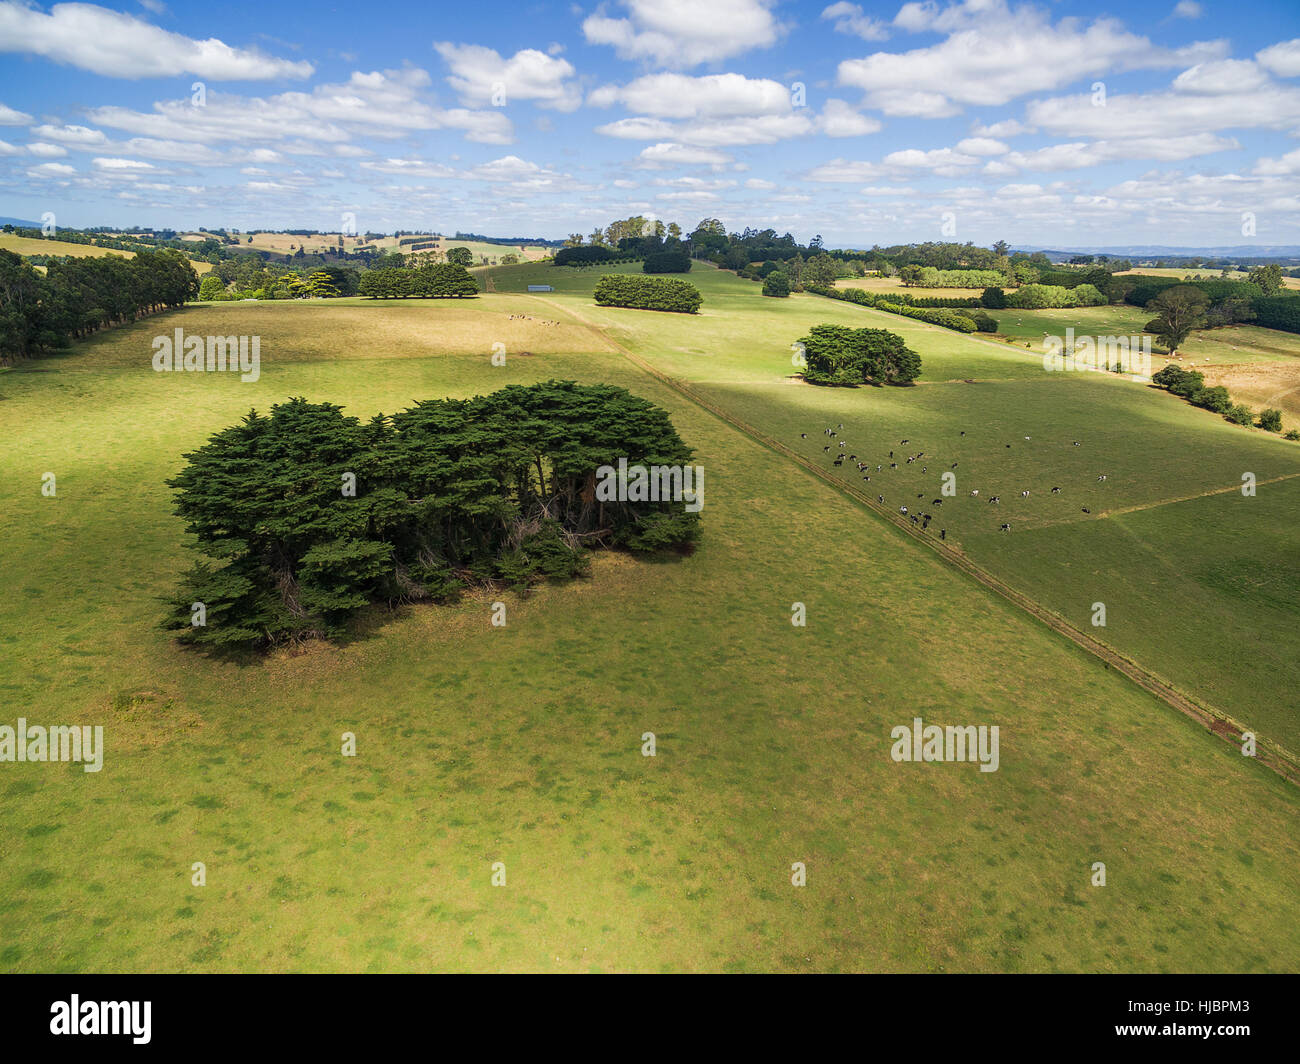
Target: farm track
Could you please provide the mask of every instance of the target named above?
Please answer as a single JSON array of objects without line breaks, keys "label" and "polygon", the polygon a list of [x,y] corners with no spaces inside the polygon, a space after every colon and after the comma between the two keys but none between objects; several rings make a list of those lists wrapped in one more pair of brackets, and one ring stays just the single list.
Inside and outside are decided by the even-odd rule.
[{"label": "farm track", "polygon": [[[960,551],[921,532],[866,494],[697,393],[691,385],[665,374],[576,310],[541,297],[531,297],[572,316],[616,347],[631,363],[695,405],[708,412],[763,447],[791,461],[926,548],[957,569],[1075,644],[1182,714],[1194,720],[1215,735],[1239,748],[1242,734],[1252,730],[1220,710],[1199,701],[1130,658],[1079,629],[1064,618],[997,578]],[[1257,736],[1257,760],[1291,783],[1300,785],[1300,757],[1266,737]],[[1108,513],[1123,513],[1240,489],[1239,485]],[[1293,478],[1300,474],[1289,474],[1264,483]]]}]

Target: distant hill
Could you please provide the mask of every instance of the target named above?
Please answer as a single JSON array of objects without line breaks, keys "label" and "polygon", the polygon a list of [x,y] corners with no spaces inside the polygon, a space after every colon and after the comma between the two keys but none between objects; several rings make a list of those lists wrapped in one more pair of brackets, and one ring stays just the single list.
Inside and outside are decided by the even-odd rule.
[{"label": "distant hill", "polygon": [[1265,258],[1300,258],[1300,245],[1256,245],[1229,246],[1189,246],[1185,247],[1152,245],[1098,246],[1080,246],[1064,248],[1053,248],[1037,246],[1016,246],[1011,250],[1029,253],[1041,251],[1051,257],[1066,257],[1078,254],[1106,254],[1114,257],[1135,258],[1184,258],[1199,257],[1260,259]]},{"label": "distant hill", "polygon": [[16,219],[18,218],[0,216],[0,226],[7,225],[12,225],[16,227],[29,228],[40,228],[41,223],[36,221]]}]

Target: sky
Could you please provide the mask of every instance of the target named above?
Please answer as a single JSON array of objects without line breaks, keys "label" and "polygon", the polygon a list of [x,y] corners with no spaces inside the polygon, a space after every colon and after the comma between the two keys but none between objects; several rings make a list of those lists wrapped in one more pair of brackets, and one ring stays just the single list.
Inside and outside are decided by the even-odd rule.
[{"label": "sky", "polygon": [[398,229],[560,239],[637,213],[692,229],[705,217],[852,248],[936,239],[1055,247],[1141,244],[1214,246],[1300,244],[1300,0],[1127,0],[1122,4],[996,0],[800,3],[777,0],[607,0],[601,3],[198,3],[38,4],[0,0],[0,215],[78,226],[297,228],[389,232]]}]

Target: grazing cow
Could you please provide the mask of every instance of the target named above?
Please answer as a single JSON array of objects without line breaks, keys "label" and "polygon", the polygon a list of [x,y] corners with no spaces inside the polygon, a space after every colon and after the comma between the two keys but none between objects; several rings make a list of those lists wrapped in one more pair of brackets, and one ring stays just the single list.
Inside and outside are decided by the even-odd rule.
[{"label": "grazing cow", "polygon": [[894,453],[891,449],[888,456],[891,459],[895,458],[894,457]]},{"label": "grazing cow", "polygon": [[957,468],[958,462],[953,462],[950,468],[954,469]]},{"label": "grazing cow", "polygon": [[1051,489],[1051,494],[1059,494],[1061,489],[1060,490],[1059,486]]},{"label": "grazing cow", "polygon": [[869,482],[871,478],[870,479],[870,475],[864,475],[862,480]]},{"label": "grazing cow", "polygon": [[878,503],[883,504],[884,502],[883,495],[878,495]]},{"label": "grazing cow", "polygon": [[1090,514],[1091,512],[1089,508],[1084,507],[1083,509],[1082,507],[1082,512],[1086,514]]},{"label": "grazing cow", "polygon": [[1009,532],[1010,528],[1009,523],[1003,523],[1001,526],[1000,531],[1005,532]]},{"label": "grazing cow", "polygon": [[941,540],[946,540],[946,529],[941,528],[940,532],[940,536]]},{"label": "grazing cow", "polygon": [[892,469],[897,469],[897,465],[896,462],[891,462],[890,467]]},{"label": "grazing cow", "polygon": [[968,494],[972,497],[979,496],[979,490],[975,489]]},{"label": "grazing cow", "polygon": [[907,439],[905,439],[901,441],[901,445],[905,445],[910,441]]},{"label": "grazing cow", "polygon": [[1106,481],[1107,477],[1104,473],[1097,478],[1098,482]]},{"label": "grazing cow", "polygon": [[916,497],[919,499],[923,499],[924,495],[924,493],[917,493]]},{"label": "grazing cow", "polygon": [[843,462],[843,457],[838,457],[840,458],[835,459],[833,463],[834,466],[838,467],[842,466]]},{"label": "grazing cow", "polygon": [[856,461],[857,458],[856,454],[852,454],[848,457],[850,461]]},{"label": "grazing cow", "polygon": [[1025,490],[1021,492],[1021,498],[1027,498],[1031,495],[1029,490]]},{"label": "grazing cow", "polygon": [[900,512],[905,515],[908,513],[908,509],[906,506],[902,506],[901,508],[900,506]]},{"label": "grazing cow", "polygon": [[932,501],[932,505],[937,506],[942,505],[942,498],[937,498]]},{"label": "grazing cow", "polygon": [[1009,443],[1005,445],[1007,449],[1011,449],[1012,445]]},{"label": "grazing cow", "polygon": [[802,439],[807,439],[807,433],[802,433],[801,436]]},{"label": "grazing cow", "polygon": [[914,524],[918,524],[918,517],[914,514],[910,516],[910,521]]},{"label": "grazing cow", "polygon": [[1029,441],[1031,440],[1031,437],[1025,435],[1024,440]]},{"label": "grazing cow", "polygon": [[960,436],[963,437],[967,434],[966,433],[964,430],[960,432]]},{"label": "grazing cow", "polygon": [[928,467],[923,467],[922,471],[924,475],[924,473],[928,472]]},{"label": "grazing cow", "polygon": [[830,448],[828,444],[823,448],[824,452],[829,452]]},{"label": "grazing cow", "polygon": [[1078,441],[1074,441],[1072,445],[1076,447],[1081,445]]}]

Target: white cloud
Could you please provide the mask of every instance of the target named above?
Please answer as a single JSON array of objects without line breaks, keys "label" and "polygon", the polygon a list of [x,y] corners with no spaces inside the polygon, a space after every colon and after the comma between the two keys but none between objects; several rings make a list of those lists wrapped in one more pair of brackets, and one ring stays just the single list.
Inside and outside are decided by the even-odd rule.
[{"label": "white cloud", "polygon": [[842,0],[823,9],[821,19],[830,19],[835,21],[834,28],[836,32],[853,35],[869,41],[882,41],[888,39],[890,34],[888,25],[880,20],[867,16],[860,5]]},{"label": "white cloud", "polygon": [[1300,77],[1300,38],[1271,45],[1257,53],[1255,57],[1259,63],[1274,74],[1281,77]]},{"label": "white cloud", "polygon": [[27,149],[29,153],[35,156],[49,158],[55,158],[62,157],[67,155],[67,149],[61,146],[44,142],[34,142],[27,145]]},{"label": "white cloud", "polygon": [[27,170],[27,175],[35,177],[70,177],[76,174],[76,170],[72,165],[57,163],[44,163]]},{"label": "white cloud", "polygon": [[96,157],[92,161],[95,168],[105,171],[120,171],[139,172],[153,169],[152,164],[138,160],[110,157]]},{"label": "white cloud", "polygon": [[1179,0],[1172,12],[1172,17],[1180,18],[1195,19],[1200,18],[1203,13],[1202,5],[1195,0]]},{"label": "white cloud", "polygon": [[452,72],[447,80],[467,107],[490,107],[500,87],[506,100],[531,100],[541,106],[563,111],[574,111],[581,105],[581,91],[572,79],[576,72],[569,62],[533,49],[524,49],[507,59],[488,47],[441,42],[434,45]]},{"label": "white cloud", "polygon": [[501,109],[440,109],[428,101],[426,91],[431,80],[426,71],[411,69],[353,74],[345,83],[317,85],[311,92],[287,92],[264,98],[208,91],[205,107],[192,106],[189,99],[158,102],[151,113],[113,106],[94,109],[89,117],[98,124],[161,140],[240,143],[246,145],[281,144],[290,132],[297,138],[293,149],[295,154],[348,153],[350,140],[360,136],[393,138],[419,131],[451,128],[463,130],[468,140],[495,144],[510,143],[514,127]]},{"label": "white cloud", "polygon": [[17,125],[25,125],[32,121],[32,116],[9,107],[0,103],[0,126]]},{"label": "white cloud", "polygon": [[786,113],[792,110],[791,94],[788,86],[770,79],[753,79],[734,73],[695,77],[676,73],[660,73],[641,77],[623,86],[607,85],[594,90],[587,101],[594,106],[605,107],[620,103],[632,112],[663,118],[696,118],[764,115]]},{"label": "white cloud", "polygon": [[1269,80],[1267,75],[1258,64],[1251,60],[1222,59],[1200,63],[1181,73],[1174,79],[1172,86],[1176,91],[1207,94],[1222,94],[1249,93],[1267,84]]},{"label": "white cloud", "polygon": [[604,4],[581,24],[588,43],[614,46],[621,59],[650,60],[667,67],[687,68],[728,58],[759,47],[767,47],[775,43],[783,29],[769,9],[773,0],[660,0],[623,0],[628,18],[609,17]]},{"label": "white cloud", "polygon": [[136,17],[87,3],[57,3],[48,14],[12,0],[1,0],[0,5],[0,51],[30,53],[109,77],[134,79],[192,74],[214,80],[255,80],[286,77],[307,78],[314,70],[312,63],[273,58],[255,49],[234,48],[217,39],[197,40],[156,27]]},{"label": "white cloud", "polygon": [[883,125],[876,119],[860,114],[845,101],[837,99],[827,99],[817,123],[821,132],[828,137],[839,138],[869,135],[880,131]]},{"label": "white cloud", "polygon": [[809,180],[832,183],[854,183],[875,180],[885,175],[880,164],[863,161],[852,161],[838,158],[813,168],[806,176]]},{"label": "white cloud", "polygon": [[666,142],[648,146],[639,155],[639,165],[649,168],[662,168],[675,165],[701,165],[722,166],[732,161],[732,157],[722,152],[670,142]]},{"label": "white cloud", "polygon": [[941,30],[950,34],[942,43],[901,53],[880,53],[839,63],[838,82],[865,90],[867,105],[892,115],[935,118],[955,114],[965,106],[1001,106],[1022,95],[1059,88],[1084,77],[1115,71],[1179,65],[1220,56],[1226,51],[1226,43],[1200,44],[1176,51],[1154,47],[1148,39],[1128,32],[1114,19],[1100,18],[1087,25],[1079,19],[1064,19],[1054,25],[1047,13],[1031,7],[1009,8],[1005,0],[968,0],[939,12],[933,5],[905,5],[899,14],[903,28]]},{"label": "white cloud", "polygon": [[986,167],[987,173],[1006,174],[1020,169],[1044,172],[1081,169],[1107,163],[1146,160],[1171,162],[1241,147],[1236,140],[1208,133],[1171,137],[1153,137],[1058,144],[1027,152],[1012,152],[997,160],[997,166]]},{"label": "white cloud", "polygon": [[57,126],[50,124],[43,124],[32,128],[31,132],[42,139],[76,147],[86,147],[107,144],[107,138],[102,131],[78,125]]},{"label": "white cloud", "polygon": [[1004,154],[1009,150],[1007,145],[1001,141],[987,137],[972,137],[961,140],[957,146],[957,151],[966,155],[983,156],[992,156]]},{"label": "white cloud", "polygon": [[1234,128],[1293,128],[1300,123],[1300,89],[1275,85],[1252,92],[1247,106],[1235,95],[1162,91],[1108,96],[1105,106],[1095,106],[1087,94],[1032,101],[1026,107],[1028,122],[1050,134],[1070,136],[1092,136],[1100,138],[1173,137]]},{"label": "white cloud", "polygon": [[1279,158],[1262,158],[1258,160],[1254,169],[1255,174],[1268,176],[1279,175],[1300,175],[1300,148],[1286,154]]}]

